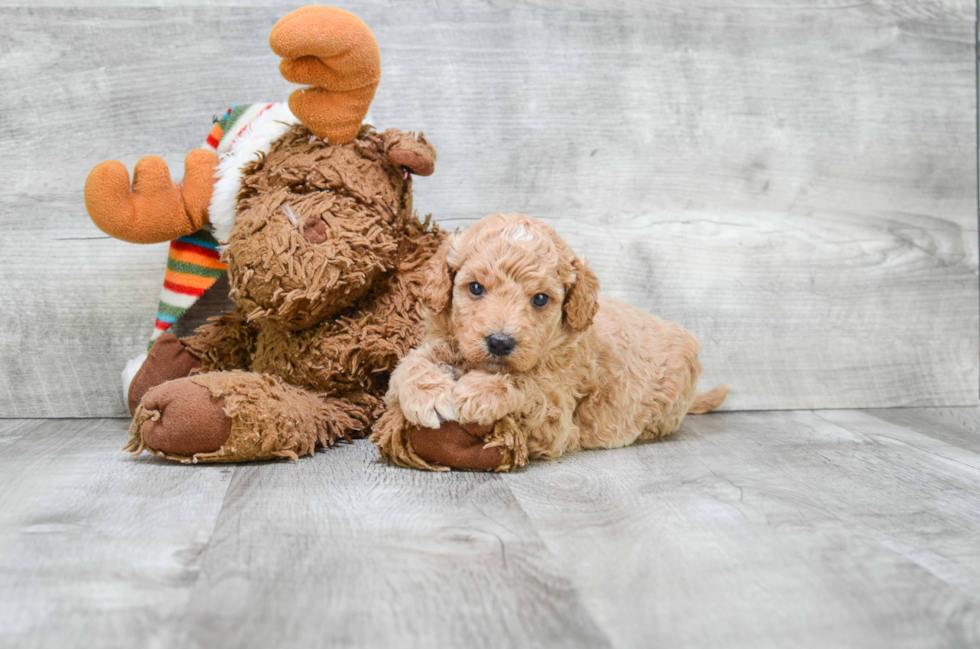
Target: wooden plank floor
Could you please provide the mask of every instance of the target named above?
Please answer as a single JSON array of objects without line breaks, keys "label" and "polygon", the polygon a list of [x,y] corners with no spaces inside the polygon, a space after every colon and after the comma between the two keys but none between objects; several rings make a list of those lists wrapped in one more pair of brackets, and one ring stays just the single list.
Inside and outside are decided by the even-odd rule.
[{"label": "wooden plank floor", "polygon": [[368,442],[334,448],[295,463],[187,467],[121,453],[126,420],[3,420],[0,430],[0,647],[127,646],[370,646],[945,647],[977,646],[980,629],[980,408],[929,409],[723,413],[691,418],[674,438],[615,451],[581,453],[508,475],[421,473],[382,465]]}]

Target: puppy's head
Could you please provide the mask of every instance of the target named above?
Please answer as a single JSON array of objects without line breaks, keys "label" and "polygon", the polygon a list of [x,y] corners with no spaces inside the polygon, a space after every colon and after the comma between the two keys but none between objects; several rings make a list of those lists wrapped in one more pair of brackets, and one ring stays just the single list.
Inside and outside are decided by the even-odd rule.
[{"label": "puppy's head", "polygon": [[547,224],[520,214],[488,216],[460,234],[450,236],[429,263],[422,300],[429,311],[428,325],[430,334],[448,335],[454,339],[462,356],[475,367],[491,371],[528,371],[558,347],[571,341],[590,326],[598,306],[598,280],[585,261],[577,258],[566,243]]}]

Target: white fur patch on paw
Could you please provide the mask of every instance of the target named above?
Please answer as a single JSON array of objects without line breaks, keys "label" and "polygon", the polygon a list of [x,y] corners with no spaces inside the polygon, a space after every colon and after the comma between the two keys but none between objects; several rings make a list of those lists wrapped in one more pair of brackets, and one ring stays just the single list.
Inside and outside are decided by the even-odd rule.
[{"label": "white fur patch on paw", "polygon": [[123,393],[122,391],[124,401],[128,403],[128,394],[132,380],[147,358],[147,352],[129,360],[121,373]]}]

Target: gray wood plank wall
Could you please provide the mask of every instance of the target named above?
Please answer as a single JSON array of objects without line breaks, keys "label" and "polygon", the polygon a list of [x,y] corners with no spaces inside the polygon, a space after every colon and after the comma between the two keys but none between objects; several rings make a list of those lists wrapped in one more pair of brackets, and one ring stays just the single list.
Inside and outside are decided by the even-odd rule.
[{"label": "gray wood plank wall", "polygon": [[[517,210],[546,219],[595,264],[606,291],[689,327],[704,343],[705,384],[731,383],[730,409],[974,404],[978,394],[978,339],[976,108],[973,3],[960,0],[854,3],[848,0],[641,2],[403,2],[342,2],[374,28],[382,49],[385,73],[371,113],[376,125],[425,130],[440,151],[437,174],[417,182],[417,206],[451,229],[493,212]],[[142,154],[162,155],[179,178],[184,153],[201,142],[214,115],[233,103],[286,97],[291,87],[279,77],[266,35],[276,20],[293,6],[150,3],[31,3],[3,0],[0,17],[0,212],[0,417],[123,415],[118,375],[125,360],[142,350],[152,323],[165,260],[165,245],[137,247],[106,238],[87,220],[80,193],[89,168],[103,159],[118,158],[131,166]]]}]

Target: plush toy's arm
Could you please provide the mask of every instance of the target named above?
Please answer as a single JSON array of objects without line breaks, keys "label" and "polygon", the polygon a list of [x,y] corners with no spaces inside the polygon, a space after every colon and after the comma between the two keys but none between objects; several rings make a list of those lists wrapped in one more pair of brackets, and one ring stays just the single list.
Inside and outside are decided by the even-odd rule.
[{"label": "plush toy's arm", "polygon": [[103,231],[115,238],[134,243],[155,243],[174,239],[198,231],[207,220],[218,157],[214,151],[199,147],[185,157],[185,173],[182,185],[173,181],[166,163],[160,158],[151,156],[140,159],[136,164],[131,185],[128,171],[122,163],[114,160],[103,162],[92,169],[86,182],[84,194],[86,207],[93,222]]},{"label": "plush toy's arm", "polygon": [[454,357],[452,346],[445,342],[431,341],[411,351],[402,359],[392,376],[385,412],[374,427],[371,439],[377,446],[382,457],[402,466],[428,470],[445,470],[449,468],[476,470],[511,471],[527,463],[528,455],[524,425],[538,426],[549,412],[545,397],[537,384],[505,375],[474,371],[462,375],[453,367]]},{"label": "plush toy's arm", "polygon": [[220,370],[249,369],[255,345],[255,332],[247,323],[245,317],[240,308],[236,308],[219,316],[210,318],[208,323],[198,328],[194,334],[180,340],[202,361],[202,371]]}]

